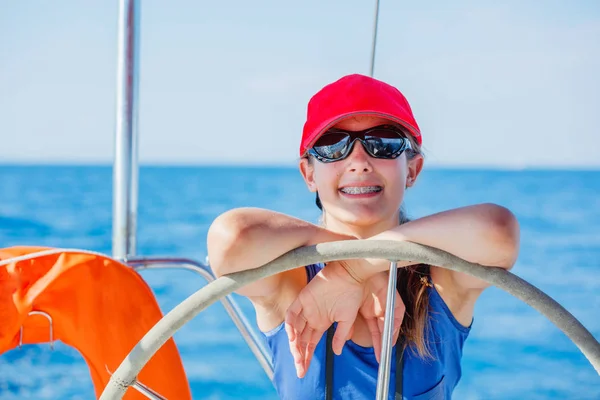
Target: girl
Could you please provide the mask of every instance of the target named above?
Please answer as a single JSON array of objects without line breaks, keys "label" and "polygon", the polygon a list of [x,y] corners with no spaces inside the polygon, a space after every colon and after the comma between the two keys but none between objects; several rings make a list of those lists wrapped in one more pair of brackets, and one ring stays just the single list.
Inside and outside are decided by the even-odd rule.
[{"label": "girl", "polygon": [[[210,227],[207,242],[212,268],[217,276],[258,267],[295,248],[331,241],[363,239],[409,241],[439,248],[471,262],[510,269],[517,260],[519,229],[513,214],[505,208],[491,204],[482,204],[451,210],[411,221],[407,220],[401,209],[405,190],[414,185],[423,165],[421,134],[408,102],[397,89],[383,82],[361,75],[349,75],[324,87],[310,101],[301,141],[299,170],[309,190],[316,193],[316,203],[323,210],[321,226],[268,210],[247,208],[231,210],[218,217]],[[373,399],[375,394],[389,266],[386,260],[349,260],[300,268],[269,277],[240,289],[238,293],[248,297],[256,309],[257,321],[273,354],[275,387],[281,399]],[[390,399],[449,399],[461,376],[462,348],[471,328],[475,302],[487,285],[474,277],[430,265],[415,265],[409,261],[399,264],[394,327],[397,341],[392,354]]]}]

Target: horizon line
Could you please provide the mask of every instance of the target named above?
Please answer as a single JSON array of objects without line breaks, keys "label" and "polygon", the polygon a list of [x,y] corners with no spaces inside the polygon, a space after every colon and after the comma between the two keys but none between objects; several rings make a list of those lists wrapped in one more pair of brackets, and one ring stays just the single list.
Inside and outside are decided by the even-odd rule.
[{"label": "horizon line", "polygon": [[[600,165],[520,165],[470,164],[454,164],[432,163],[424,167],[424,172],[428,169],[443,170],[482,170],[505,171],[562,171],[585,172],[600,172]],[[138,167],[161,168],[258,168],[273,169],[279,168],[294,169],[298,168],[295,163],[268,163],[246,162],[242,163],[188,162],[158,162],[139,162]],[[105,161],[35,161],[37,162],[13,160],[11,161],[0,161],[0,167],[102,167],[113,168],[113,163]]]}]

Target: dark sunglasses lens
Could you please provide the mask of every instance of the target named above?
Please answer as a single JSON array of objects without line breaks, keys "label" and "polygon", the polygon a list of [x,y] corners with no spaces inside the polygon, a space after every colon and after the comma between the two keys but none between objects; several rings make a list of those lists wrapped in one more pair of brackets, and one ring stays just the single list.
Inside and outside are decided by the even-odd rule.
[{"label": "dark sunglasses lens", "polygon": [[340,158],[344,155],[347,150],[348,145],[349,141],[349,136],[344,133],[332,133],[334,132],[325,134],[318,139],[313,148],[316,153],[322,157],[329,159],[336,159]]},{"label": "dark sunglasses lens", "polygon": [[405,145],[405,139],[396,132],[392,130],[381,129],[370,132],[365,137],[365,143],[369,152],[376,157],[386,157],[396,153],[402,149]]}]

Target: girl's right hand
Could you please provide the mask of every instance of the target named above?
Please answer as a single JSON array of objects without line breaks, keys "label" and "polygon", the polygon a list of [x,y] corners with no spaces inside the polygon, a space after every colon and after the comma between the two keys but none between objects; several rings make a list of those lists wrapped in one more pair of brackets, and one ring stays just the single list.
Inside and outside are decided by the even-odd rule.
[{"label": "girl's right hand", "polygon": [[366,298],[365,285],[350,275],[342,262],[330,262],[301,291],[286,313],[285,326],[290,342],[290,349],[293,356],[298,377],[301,378],[305,375],[317,344],[325,332],[334,322],[338,322],[332,345],[334,353],[339,355],[346,341],[351,338],[353,331],[353,326],[359,310]]}]

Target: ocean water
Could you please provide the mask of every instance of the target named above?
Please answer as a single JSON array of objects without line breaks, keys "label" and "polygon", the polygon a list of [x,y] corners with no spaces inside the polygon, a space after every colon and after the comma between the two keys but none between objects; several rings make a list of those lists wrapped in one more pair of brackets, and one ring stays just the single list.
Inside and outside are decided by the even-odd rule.
[{"label": "ocean water", "polygon": [[[521,223],[521,251],[514,272],[555,298],[581,321],[596,338],[600,338],[600,171],[500,171],[425,169],[416,187],[408,191],[405,205],[411,217],[415,218],[450,208],[482,202],[493,202],[507,207],[515,213]],[[600,378],[588,361],[562,332],[533,309],[499,289],[491,288],[484,292],[476,307],[474,326],[464,348],[463,377],[455,392],[455,399],[600,399]],[[312,221],[318,219],[318,212],[297,171],[291,168],[227,167],[142,167],[140,171],[138,254],[180,256],[204,260],[206,256],[205,240],[208,227],[216,216],[232,207],[253,206],[269,208]],[[110,167],[70,166],[0,166],[0,248],[15,245],[37,245],[87,249],[111,254],[112,171]],[[274,389],[221,305],[217,302],[175,334],[194,397],[200,399],[276,399]],[[30,345],[0,355],[0,399],[93,399],[93,390],[87,367],[79,353],[59,342],[53,351],[46,345]],[[206,283],[187,271],[146,271],[141,274],[150,284],[165,313]],[[240,298],[243,308],[253,320],[252,307]]]}]

